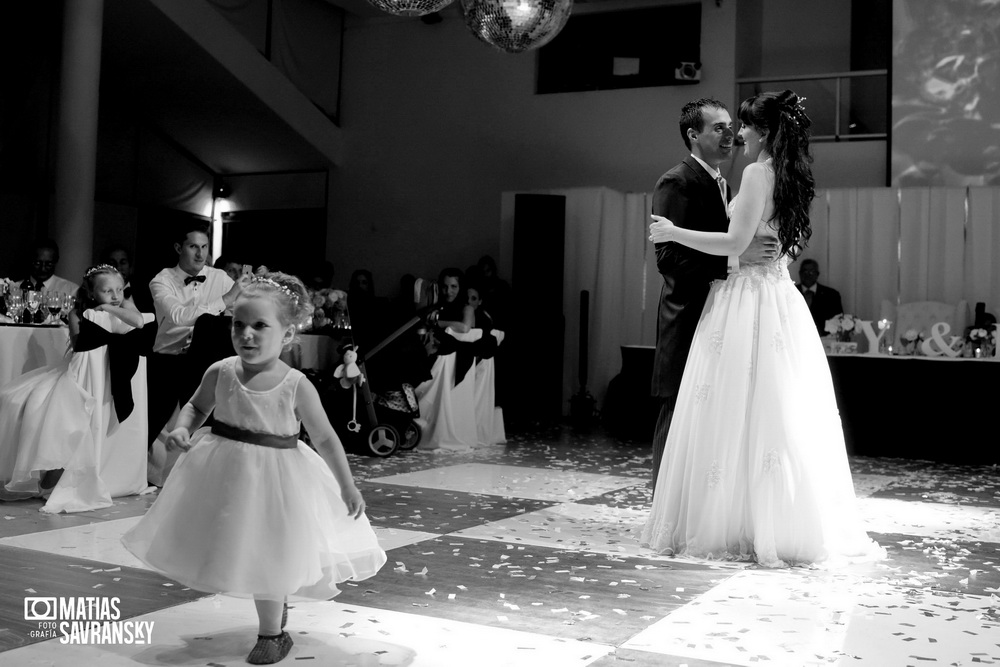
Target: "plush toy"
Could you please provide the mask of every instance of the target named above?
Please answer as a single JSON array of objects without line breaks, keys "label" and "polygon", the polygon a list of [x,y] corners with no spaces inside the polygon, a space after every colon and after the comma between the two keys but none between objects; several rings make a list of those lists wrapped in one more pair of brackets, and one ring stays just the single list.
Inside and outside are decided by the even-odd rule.
[{"label": "plush toy", "polygon": [[347,388],[354,386],[359,386],[364,383],[365,379],[357,364],[357,351],[356,346],[348,346],[343,353],[343,363],[338,366],[334,372],[334,377],[339,379],[342,387]]}]

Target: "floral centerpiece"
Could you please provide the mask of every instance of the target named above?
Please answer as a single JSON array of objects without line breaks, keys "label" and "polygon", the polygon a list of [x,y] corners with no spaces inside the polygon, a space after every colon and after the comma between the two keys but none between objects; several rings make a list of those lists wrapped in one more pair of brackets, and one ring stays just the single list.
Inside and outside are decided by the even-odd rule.
[{"label": "floral centerpiece", "polygon": [[842,313],[826,321],[825,328],[826,332],[833,335],[838,342],[850,342],[856,330],[856,324],[855,317],[850,314]]},{"label": "floral centerpiece", "polygon": [[306,330],[318,331],[340,329],[351,329],[347,308],[347,295],[345,291],[331,288],[327,288],[310,292],[314,309],[311,320],[305,325]]},{"label": "floral centerpiece", "polygon": [[917,355],[924,338],[923,333],[915,329],[910,329],[900,335],[900,340],[902,347],[901,354],[911,355]]},{"label": "floral centerpiece", "polygon": [[992,332],[985,328],[973,328],[969,330],[966,336],[967,349],[970,356],[978,358],[987,358],[993,356],[993,350],[995,349],[997,333],[995,327]]}]

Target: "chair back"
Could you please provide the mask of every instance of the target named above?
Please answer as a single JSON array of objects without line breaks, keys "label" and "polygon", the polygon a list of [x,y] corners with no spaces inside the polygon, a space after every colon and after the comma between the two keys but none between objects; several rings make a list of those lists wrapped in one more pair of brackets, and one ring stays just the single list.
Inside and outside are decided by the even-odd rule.
[{"label": "chair back", "polygon": [[951,328],[950,335],[963,336],[966,325],[968,305],[964,299],[955,304],[951,304],[935,301],[923,301],[907,303],[894,307],[887,301],[883,301],[882,308],[882,317],[893,322],[894,340],[893,344],[899,349],[901,335],[911,329],[921,332],[925,339],[929,337],[931,328],[935,323],[944,322],[949,324]]}]

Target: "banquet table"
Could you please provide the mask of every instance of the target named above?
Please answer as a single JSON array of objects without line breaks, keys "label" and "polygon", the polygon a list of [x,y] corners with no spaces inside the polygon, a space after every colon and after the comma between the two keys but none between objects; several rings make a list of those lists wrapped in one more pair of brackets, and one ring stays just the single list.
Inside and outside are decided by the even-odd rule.
[{"label": "banquet table", "polygon": [[332,371],[340,364],[341,355],[337,348],[348,340],[344,338],[323,333],[318,334],[306,332],[299,335],[294,343],[282,352],[281,359],[290,366],[299,370],[310,369]]},{"label": "banquet table", "polygon": [[1000,447],[996,446],[998,423],[996,416],[998,389],[1000,385],[1000,360],[854,355],[827,355],[849,454],[924,459],[943,462],[992,464],[1000,462]]},{"label": "banquet table", "polygon": [[41,367],[57,363],[65,356],[69,346],[69,328],[64,326],[56,327],[6,324],[0,326],[0,387],[26,373]]}]

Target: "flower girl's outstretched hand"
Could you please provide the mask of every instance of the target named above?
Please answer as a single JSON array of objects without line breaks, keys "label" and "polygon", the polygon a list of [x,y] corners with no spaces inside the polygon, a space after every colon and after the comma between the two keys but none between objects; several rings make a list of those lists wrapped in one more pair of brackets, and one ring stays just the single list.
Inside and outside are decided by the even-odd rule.
[{"label": "flower girl's outstretched hand", "polygon": [[171,432],[166,439],[166,450],[171,451],[178,450],[186,452],[191,448],[190,433],[187,428],[181,427]]},{"label": "flower girl's outstretched hand", "polygon": [[653,214],[651,217],[653,221],[649,226],[650,235],[649,240],[655,243],[669,242],[673,240],[673,233],[675,226],[668,218]]},{"label": "flower girl's outstretched hand", "polygon": [[364,512],[365,506],[365,502],[360,492],[353,483],[342,488],[341,496],[348,510],[348,514],[355,519],[359,518]]}]

